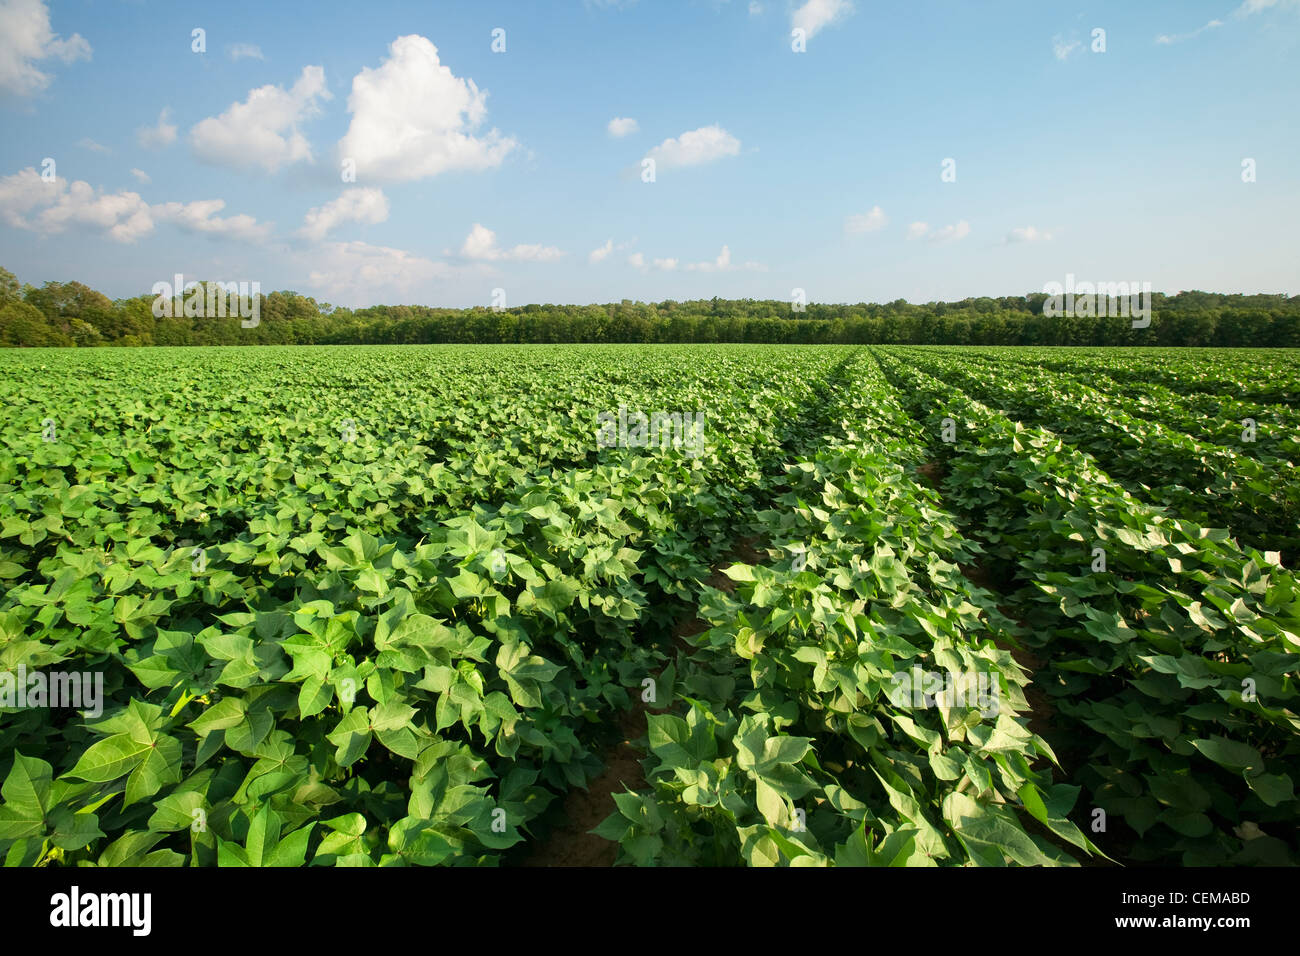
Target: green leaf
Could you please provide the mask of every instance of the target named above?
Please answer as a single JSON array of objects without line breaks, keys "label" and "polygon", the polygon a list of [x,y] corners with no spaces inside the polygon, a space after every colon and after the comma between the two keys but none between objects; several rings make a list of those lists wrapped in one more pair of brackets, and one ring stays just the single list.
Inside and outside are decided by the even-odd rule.
[{"label": "green leaf", "polygon": [[0,808],[0,840],[17,840],[44,832],[46,814],[49,809],[47,800],[52,780],[52,767],[42,759],[26,757],[15,750],[13,765],[0,791],[5,802]]},{"label": "green leaf", "polygon": [[1263,769],[1262,758],[1257,749],[1222,736],[1215,735],[1208,738],[1191,740],[1191,745],[1209,759],[1229,769],[1236,771]]}]

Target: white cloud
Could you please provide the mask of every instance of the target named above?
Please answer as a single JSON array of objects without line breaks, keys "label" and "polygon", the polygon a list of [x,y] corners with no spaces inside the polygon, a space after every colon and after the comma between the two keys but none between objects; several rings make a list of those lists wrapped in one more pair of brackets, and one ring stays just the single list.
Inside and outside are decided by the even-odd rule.
[{"label": "white cloud", "polygon": [[1203,26],[1193,31],[1184,34],[1164,35],[1164,34],[1157,36],[1155,42],[1163,45],[1171,44],[1194,38],[1195,37],[1207,30],[1224,26],[1223,21],[1215,19],[1209,21]]},{"label": "white cloud", "polygon": [[247,58],[248,59],[264,60],[265,58],[259,46],[248,43],[236,43],[227,48],[230,58],[234,61]]},{"label": "white cloud", "polygon": [[608,122],[607,129],[610,135],[616,137],[623,137],[639,131],[639,126],[637,120],[633,118],[616,117]]},{"label": "white cloud", "polygon": [[1277,6],[1295,6],[1300,0],[1245,0],[1235,12],[1239,16],[1246,16]]},{"label": "white cloud", "polygon": [[1,0],[0,5],[0,91],[16,95],[26,95],[42,91],[51,83],[51,77],[36,66],[39,61],[57,59],[67,63],[80,59],[90,60],[92,53],[91,45],[82,37],[74,33],[64,41],[51,28],[48,8],[43,0]]},{"label": "white cloud", "polygon": [[306,215],[298,235],[311,240],[321,240],[336,226],[344,222],[378,223],[388,220],[390,210],[389,201],[381,189],[373,187],[347,189],[337,198],[319,207],[312,208]]},{"label": "white cloud", "polygon": [[653,263],[654,267],[663,271],[673,271],[677,269],[679,262],[678,258],[654,258]]},{"label": "white cloud", "polygon": [[539,244],[525,244],[517,245],[507,250],[501,249],[497,244],[495,233],[476,222],[463,243],[460,253],[465,258],[490,261],[514,260],[519,261],[550,261],[561,257],[565,254],[557,248],[543,246]]},{"label": "white cloud", "polygon": [[55,202],[60,194],[66,189],[66,180],[44,181],[33,167],[27,167],[19,172],[0,179],[0,215],[9,226],[31,229],[24,216],[33,209]]},{"label": "white cloud", "polygon": [[953,225],[947,225],[930,234],[927,239],[932,242],[942,243],[958,241],[968,236],[971,230],[969,223],[963,220]]},{"label": "white cloud", "polygon": [[636,239],[627,242],[615,243],[611,237],[606,243],[590,252],[588,257],[589,263],[595,264],[603,261],[616,252],[620,252],[636,244]]},{"label": "white cloud", "polygon": [[227,205],[223,199],[193,201],[188,203],[170,202],[153,206],[151,211],[158,221],[171,223],[184,231],[250,242],[262,242],[269,238],[272,227],[271,223],[258,223],[254,217],[244,214],[221,218],[214,217]]},{"label": "white cloud", "polygon": [[[45,234],[57,234],[72,226],[82,231],[102,233],[117,242],[130,243],[153,232],[157,222],[170,223],[186,231],[258,243],[268,238],[272,227],[244,214],[223,218],[214,216],[226,206],[224,199],[204,200],[187,203],[171,202],[151,206],[135,192],[123,190],[108,194],[84,181],[69,182],[62,178],[46,183],[32,166],[0,180],[0,218],[10,226]],[[132,170],[140,178],[149,179],[142,171]]]},{"label": "white cloud", "polygon": [[151,177],[145,172],[137,168],[133,168],[129,171],[137,180],[146,185],[151,183]]},{"label": "white cloud", "polygon": [[943,243],[958,241],[967,237],[971,231],[971,227],[967,221],[963,220],[955,224],[944,226],[938,229],[932,230],[926,222],[914,222],[908,228],[906,238],[910,240],[925,239],[930,242]]},{"label": "white cloud", "polygon": [[[127,191],[106,194],[83,181],[69,182],[61,177],[52,182],[45,182],[33,167],[28,168],[0,180],[0,217],[11,226],[47,234],[60,233],[69,226],[104,233],[115,241],[129,243],[152,231],[154,225],[149,205],[136,193]],[[28,214],[37,210],[35,217],[29,220]]]},{"label": "white cloud", "polygon": [[849,14],[853,11],[853,4],[848,0],[808,0],[792,13],[792,28],[804,30],[807,38],[811,39],[814,35],[825,27]]},{"label": "white cloud", "polygon": [[458,78],[439,59],[437,48],[423,35],[401,36],[391,44],[389,57],[377,68],[365,68],[354,78],[347,108],[352,115],[351,125],[339,145],[339,156],[355,160],[360,176],[377,181],[411,181],[455,170],[478,171],[498,166],[518,143],[493,129],[481,136],[473,134],[486,119],[486,95],[471,80]]},{"label": "white cloud", "polygon": [[844,229],[847,234],[857,234],[880,230],[888,224],[888,218],[880,206],[876,205],[868,213],[851,215],[845,219]]},{"label": "white cloud", "polygon": [[1061,61],[1065,61],[1071,55],[1079,49],[1081,45],[1078,40],[1073,40],[1067,41],[1058,34],[1053,39],[1052,43],[1054,56]]},{"label": "white cloud", "polygon": [[669,168],[696,165],[739,154],[741,142],[717,124],[682,133],[678,138],[667,138],[646,155],[655,160],[657,168]]},{"label": "white cloud", "polygon": [[322,66],[307,66],[290,90],[270,84],[251,90],[245,101],[234,103],[221,116],[205,118],[192,128],[188,137],[194,154],[204,162],[237,168],[260,168],[268,172],[298,161],[313,159],[310,144],[298,129],[298,124],[320,112],[318,101],[331,99]]},{"label": "white cloud", "polygon": [[1039,229],[1033,226],[1014,228],[1009,232],[1006,239],[1007,243],[1051,241],[1053,237],[1051,233]]},{"label": "white cloud", "polygon": [[106,154],[112,152],[109,148],[87,137],[78,141],[77,146],[94,152]]},{"label": "white cloud", "polygon": [[177,126],[168,122],[170,108],[163,108],[160,113],[158,120],[154,126],[138,128],[136,132],[139,144],[146,148],[158,148],[172,144],[177,139]]},{"label": "white cloud", "polygon": [[645,269],[645,258],[642,252],[636,252],[628,256],[628,264],[638,269]]},{"label": "white cloud", "polygon": [[[1246,0],[1232,12],[1235,17],[1246,17],[1262,11],[1278,7],[1293,7],[1300,6],[1300,0]],[[1160,34],[1155,39],[1155,43],[1161,45],[1174,44],[1195,38],[1205,31],[1221,27],[1225,25],[1223,20],[1215,18],[1193,31],[1181,34]]]},{"label": "white cloud", "polygon": [[333,297],[345,296],[350,304],[366,304],[407,291],[431,279],[450,275],[452,271],[447,265],[399,249],[370,245],[360,241],[323,243],[312,247],[309,257],[302,260],[310,264],[310,282]]},{"label": "white cloud", "polygon": [[731,254],[728,246],[724,245],[715,260],[688,264],[683,267],[689,271],[712,272],[735,271],[739,270],[750,271],[765,271],[766,267],[759,263],[750,261],[745,262],[739,265],[733,265],[731,261]]},{"label": "white cloud", "polygon": [[762,4],[756,0],[750,0],[748,7],[748,11],[751,16],[757,16],[762,14],[763,10]]}]

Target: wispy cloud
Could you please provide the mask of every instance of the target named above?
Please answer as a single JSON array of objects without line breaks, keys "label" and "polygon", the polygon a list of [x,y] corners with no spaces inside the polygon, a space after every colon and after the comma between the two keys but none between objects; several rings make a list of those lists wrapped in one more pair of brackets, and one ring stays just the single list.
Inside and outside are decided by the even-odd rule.
[{"label": "wispy cloud", "polygon": [[1164,34],[1157,36],[1155,42],[1164,45],[1173,44],[1194,38],[1207,30],[1217,28],[1223,26],[1223,21],[1214,18],[1201,27],[1188,33],[1168,35]]},{"label": "wispy cloud", "polygon": [[241,59],[247,59],[266,60],[259,46],[248,43],[236,43],[228,46],[228,54],[233,61],[237,61]]},{"label": "wispy cloud", "polygon": [[852,215],[846,218],[844,225],[845,233],[851,235],[881,230],[888,224],[888,218],[880,206],[876,205],[868,213]]},{"label": "wispy cloud", "polygon": [[1060,61],[1065,61],[1075,52],[1080,48],[1081,44],[1079,40],[1075,39],[1067,40],[1058,34],[1054,36],[1052,42],[1053,52],[1056,59]]},{"label": "wispy cloud", "polygon": [[924,239],[934,243],[945,243],[959,241],[967,237],[971,231],[970,225],[967,221],[963,220],[955,224],[948,225],[932,230],[926,222],[914,222],[909,226],[906,238],[910,240]]},{"label": "wispy cloud", "polygon": [[1031,226],[1013,228],[1008,234],[1005,240],[1006,244],[1025,242],[1032,242],[1051,241],[1053,237],[1051,233],[1037,228],[1031,225]]}]

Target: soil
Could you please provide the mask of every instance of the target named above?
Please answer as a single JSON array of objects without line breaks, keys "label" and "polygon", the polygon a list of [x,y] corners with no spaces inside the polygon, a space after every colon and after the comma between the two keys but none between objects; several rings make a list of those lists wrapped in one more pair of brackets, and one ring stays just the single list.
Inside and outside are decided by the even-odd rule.
[{"label": "soil", "polygon": [[620,741],[604,755],[605,769],[588,783],[588,790],[573,788],[566,796],[564,806],[564,824],[551,832],[532,855],[521,862],[523,866],[592,867],[612,867],[617,856],[619,845],[589,832],[616,810],[613,794],[647,787],[640,761],[643,755],[634,742],[646,735],[645,705],[637,696],[634,706],[620,716]]},{"label": "soil", "polygon": [[[646,755],[641,746],[647,735],[646,712],[652,708],[634,695],[634,705],[619,716],[619,740],[603,756],[605,768],[589,782],[587,789],[572,788],[565,797],[562,824],[550,832],[533,853],[521,861],[521,865],[537,867],[613,867],[618,853],[617,844],[589,832],[617,810],[614,793],[644,790],[648,787],[641,762]],[[765,557],[754,549],[757,538],[740,539],[726,560],[715,567],[706,583],[727,593],[734,593],[735,583],[719,569],[736,561],[756,564]],[[708,629],[708,624],[694,615],[687,613],[677,620],[672,630],[674,645],[688,655],[693,649],[684,639]]]},{"label": "soil", "polygon": [[946,469],[939,461],[925,463],[917,467],[917,472],[932,488],[939,489],[943,480],[946,475]]}]

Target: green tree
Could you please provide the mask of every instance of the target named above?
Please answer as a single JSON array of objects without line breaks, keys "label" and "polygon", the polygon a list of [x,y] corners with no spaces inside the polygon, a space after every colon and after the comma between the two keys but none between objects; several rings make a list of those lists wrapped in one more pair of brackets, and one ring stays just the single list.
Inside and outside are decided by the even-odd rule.
[{"label": "green tree", "polygon": [[0,345],[25,347],[66,346],[73,344],[73,340],[59,329],[52,327],[44,315],[38,308],[22,301],[10,301],[0,308]]}]

